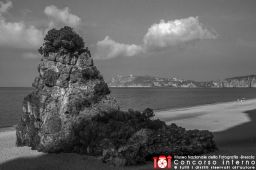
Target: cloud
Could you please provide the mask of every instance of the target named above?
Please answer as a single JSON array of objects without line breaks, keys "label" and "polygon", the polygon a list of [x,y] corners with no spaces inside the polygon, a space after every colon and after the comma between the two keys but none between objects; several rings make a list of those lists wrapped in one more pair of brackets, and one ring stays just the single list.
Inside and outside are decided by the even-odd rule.
[{"label": "cloud", "polygon": [[24,21],[11,22],[6,19],[3,14],[7,12],[12,7],[12,3],[11,1],[5,2],[0,1],[0,46],[7,47],[17,48],[22,49],[30,49],[32,50],[37,49],[42,45],[44,36],[48,30],[60,23],[74,27],[76,27],[80,24],[81,20],[79,17],[75,15],[70,13],[69,8],[67,7],[63,9],[59,9],[56,7],[52,5],[51,6],[47,6],[44,11],[46,15],[50,17],[52,19],[49,23],[47,28],[38,28],[34,25],[28,24]]},{"label": "cloud", "polygon": [[1,1],[0,2],[0,13],[4,13],[8,11],[12,6],[12,2],[10,1],[9,1],[5,3]]},{"label": "cloud", "polygon": [[5,3],[0,1],[0,46],[11,47],[21,48],[24,49],[33,49],[37,48],[41,45],[43,38],[43,31],[39,29],[32,25],[26,25],[23,21],[15,22],[10,22],[6,21],[6,18],[1,14],[6,12],[12,7],[12,3],[13,2],[9,1]]},{"label": "cloud", "polygon": [[71,13],[68,7],[66,7],[62,9],[60,9],[53,5],[52,5],[45,7],[44,13],[48,16],[53,20],[51,24],[56,23],[62,23],[69,26],[74,27],[78,27],[80,25],[81,21],[80,17],[77,16]]},{"label": "cloud", "polygon": [[43,36],[43,31],[38,29],[32,25],[28,26],[25,25],[24,22],[6,22],[4,18],[0,18],[0,45],[3,46],[13,47],[25,49],[33,49],[37,48],[42,44]]},{"label": "cloud", "polygon": [[127,44],[122,44],[115,41],[109,38],[109,36],[106,36],[104,40],[98,42],[97,45],[97,53],[95,54],[95,58],[100,59],[107,59],[114,58],[118,56],[125,56],[129,57],[134,56],[142,52],[142,47],[132,44],[131,45]]},{"label": "cloud", "polygon": [[165,22],[166,21],[162,20],[158,23],[156,23],[149,27],[149,28],[143,39],[143,43],[140,45],[131,44],[133,45],[119,43],[111,39],[107,36],[104,40],[98,42],[97,45],[96,58],[103,59],[108,59],[118,57],[120,56],[129,57],[138,55],[142,53],[146,53],[158,50],[164,50],[165,48],[179,45],[183,45],[192,42],[207,39],[216,39],[217,37],[216,33],[210,31],[204,26],[199,22],[198,17],[189,17],[187,18],[174,20]]},{"label": "cloud", "polygon": [[22,57],[25,59],[37,59],[42,57],[37,53],[31,52],[30,52],[26,52],[22,54]]},{"label": "cloud", "polygon": [[216,39],[216,34],[215,34],[211,32],[207,29],[199,22],[198,17],[190,17],[188,18],[170,21],[164,22],[166,21],[162,20],[157,24],[153,24],[148,30],[148,31],[144,37],[143,42],[147,49],[148,48],[163,48],[185,43],[197,40],[210,39]]}]

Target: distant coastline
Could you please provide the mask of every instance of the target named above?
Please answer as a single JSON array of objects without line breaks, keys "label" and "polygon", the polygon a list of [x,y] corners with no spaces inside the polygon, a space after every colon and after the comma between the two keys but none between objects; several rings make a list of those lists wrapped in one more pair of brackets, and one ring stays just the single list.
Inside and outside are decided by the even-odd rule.
[{"label": "distant coastline", "polygon": [[256,88],[256,75],[250,75],[237,77],[227,78],[223,80],[213,81],[203,81],[185,80],[173,77],[169,78],[156,77],[152,76],[136,76],[132,75],[126,76],[119,75],[117,76],[112,78],[112,80],[108,83],[109,87],[122,88],[126,87],[131,88],[139,88],[143,87],[144,88],[160,87],[181,88]]}]

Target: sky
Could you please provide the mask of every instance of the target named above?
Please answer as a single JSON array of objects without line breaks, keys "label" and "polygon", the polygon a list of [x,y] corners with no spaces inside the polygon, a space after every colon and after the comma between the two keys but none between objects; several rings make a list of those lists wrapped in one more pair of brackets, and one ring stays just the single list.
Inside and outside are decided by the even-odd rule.
[{"label": "sky", "polygon": [[42,45],[44,35],[52,28],[60,28],[66,25],[73,27],[84,39],[92,54],[96,65],[107,82],[115,75],[149,75],[163,77],[176,77],[184,79],[203,81],[212,80],[219,80],[229,77],[256,74],[255,66],[256,58],[256,0],[151,0],[46,0],[14,0],[10,1],[0,1],[0,87],[30,87],[34,79],[38,75],[37,68],[41,57],[36,50]]}]

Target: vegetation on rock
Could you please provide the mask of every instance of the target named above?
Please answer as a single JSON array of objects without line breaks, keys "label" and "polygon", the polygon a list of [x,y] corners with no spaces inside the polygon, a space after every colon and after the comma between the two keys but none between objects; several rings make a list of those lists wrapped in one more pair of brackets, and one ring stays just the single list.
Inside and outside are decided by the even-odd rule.
[{"label": "vegetation on rock", "polygon": [[143,163],[147,160],[151,160],[153,156],[165,154],[163,155],[193,155],[207,153],[216,150],[216,146],[213,140],[213,135],[208,131],[192,130],[188,131],[173,124],[169,126],[159,119],[152,119],[154,114],[152,109],[147,108],[143,112],[135,111],[131,109],[127,111],[114,110],[107,112],[102,112],[94,117],[90,120],[85,120],[73,129],[75,129],[76,143],[74,146],[74,152],[98,156],[102,156],[103,161],[111,164],[120,166],[127,165],[133,165]]},{"label": "vegetation on rock", "polygon": [[44,45],[39,48],[39,52],[41,55],[50,53],[51,52],[57,52],[61,49],[62,49],[67,52],[71,52],[73,53],[77,51],[78,52],[82,52],[84,48],[84,42],[82,38],[76,32],[75,33],[71,27],[66,26],[62,28],[58,30],[57,30],[54,28],[50,30],[49,30],[44,39]]},{"label": "vegetation on rock", "polygon": [[[84,136],[82,133],[91,134],[90,139],[93,145],[94,145],[101,140],[107,138],[109,139],[115,148],[117,148],[125,144],[130,137],[136,132],[141,129],[145,129],[156,130],[160,129],[166,126],[164,122],[159,120],[150,120],[155,115],[148,116],[138,111],[129,110],[128,112],[118,110],[114,110],[107,112],[103,112],[93,117],[89,124],[88,122],[80,124],[76,131],[79,132],[79,140],[83,140],[87,141],[89,136]],[[146,112],[153,110],[147,109]]]}]

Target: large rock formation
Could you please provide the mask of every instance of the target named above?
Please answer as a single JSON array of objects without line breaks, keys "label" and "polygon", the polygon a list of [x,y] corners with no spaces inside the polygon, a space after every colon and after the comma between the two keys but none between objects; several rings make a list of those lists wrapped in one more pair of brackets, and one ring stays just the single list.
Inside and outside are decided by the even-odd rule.
[{"label": "large rock formation", "polygon": [[17,127],[17,146],[29,146],[37,150],[44,152],[71,152],[99,156],[105,162],[117,165],[130,165],[142,163],[156,155],[163,154],[169,154],[190,155],[207,153],[215,150],[216,146],[213,140],[213,135],[208,131],[201,131],[197,130],[189,131],[175,125],[167,126],[163,121],[152,119],[154,115],[152,109],[147,109],[143,112],[130,110],[126,112],[120,111],[117,103],[110,95],[110,91],[96,67],[94,66],[92,58],[88,49],[84,49],[82,45],[78,45],[83,41],[69,28],[66,27],[60,30],[53,30],[49,31],[45,39],[45,44],[39,49],[42,55],[42,59],[38,68],[39,76],[35,78],[33,85],[34,89],[32,93],[25,97],[23,104],[23,112],[19,123]]},{"label": "large rock formation", "polygon": [[[89,119],[103,110],[119,109],[119,108],[115,100],[109,95],[110,91],[99,72],[93,63],[89,49],[84,49],[79,52],[70,52],[64,48],[61,47],[58,51],[50,52],[45,52],[42,57],[41,62],[38,67],[39,76],[35,78],[33,85],[34,89],[32,93],[25,97],[23,104],[23,112],[17,128],[17,145],[19,146],[26,145],[38,150],[46,152],[68,151],[72,149],[75,138],[74,126],[82,119]],[[46,48],[44,44],[44,49]]]}]

